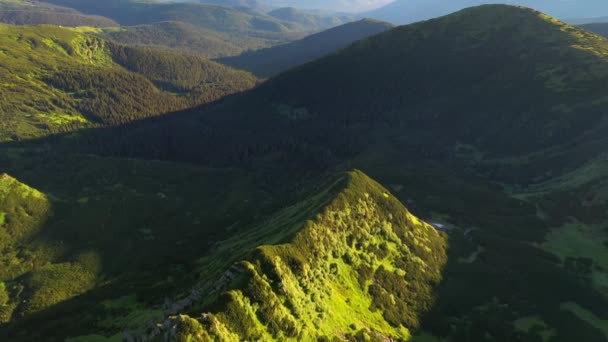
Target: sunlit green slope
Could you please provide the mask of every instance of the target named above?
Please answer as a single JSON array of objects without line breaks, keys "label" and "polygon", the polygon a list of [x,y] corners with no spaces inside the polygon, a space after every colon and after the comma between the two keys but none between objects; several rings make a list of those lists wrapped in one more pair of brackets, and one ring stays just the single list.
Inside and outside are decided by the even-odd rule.
[{"label": "sunlit green slope", "polygon": [[[332,194],[317,195],[317,201],[325,197],[328,203],[306,220],[290,220],[299,208],[305,208],[310,199],[278,213],[249,234],[266,235],[273,243],[255,247],[253,254],[240,261],[223,275],[222,281],[204,282],[193,289],[182,308],[193,316],[168,316],[159,326],[169,327],[177,325],[177,330],[148,331],[148,337],[165,335],[178,340],[305,340],[330,339],[336,336],[377,340],[390,338],[405,340],[410,338],[409,329],[418,329],[420,317],[430,309],[434,302],[433,289],[441,280],[441,272],[446,260],[445,237],[433,227],[414,216],[384,188],[360,172],[350,172],[330,187]],[[222,292],[211,313],[200,316],[207,308],[194,305],[199,296],[210,296],[214,292]],[[236,236],[225,243],[227,248],[244,237]]]},{"label": "sunlit green slope", "polygon": [[79,31],[51,26],[20,27],[0,24],[0,98],[0,141],[32,138],[91,126],[123,123],[216,100],[223,96],[250,88],[255,82],[254,77],[244,72],[239,72],[201,58],[126,47],[107,42]]}]

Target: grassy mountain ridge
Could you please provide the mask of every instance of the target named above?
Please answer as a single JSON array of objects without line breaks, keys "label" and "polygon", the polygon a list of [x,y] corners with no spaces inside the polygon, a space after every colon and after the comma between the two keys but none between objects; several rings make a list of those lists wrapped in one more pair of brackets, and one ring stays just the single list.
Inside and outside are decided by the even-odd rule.
[{"label": "grassy mountain ridge", "polygon": [[[214,314],[206,314],[202,322],[186,316],[170,317],[161,326],[178,325],[177,336],[168,331],[170,338],[183,339],[193,338],[230,339],[315,339],[340,335],[409,338],[407,327],[416,327],[420,313],[426,311],[432,301],[432,287],[439,282],[441,269],[445,259],[445,240],[435,229],[412,215],[384,189],[361,172],[352,172],[336,182],[337,192],[329,197],[329,202],[307,222],[294,222],[292,228],[274,238],[278,241],[291,241],[282,244],[258,246],[255,253],[230,271],[231,284]],[[409,290],[394,298],[388,295],[401,285]],[[162,334],[151,330],[148,338]],[[195,306],[187,311],[199,315]],[[259,227],[258,232],[266,231],[269,227]],[[405,283],[401,278],[401,274],[407,274]],[[414,294],[417,299],[415,303],[410,298]],[[281,220],[270,219],[275,224]]]},{"label": "grassy mountain ridge", "polygon": [[[123,47],[77,31],[49,26],[21,27],[2,25],[3,43],[0,53],[4,57],[0,63],[0,73],[4,85],[0,90],[3,100],[0,106],[3,119],[2,140],[26,139],[98,124],[116,124],[212,101],[230,93],[252,87],[256,80],[248,74],[231,70],[218,64],[196,57]],[[178,96],[158,89],[154,82],[160,87],[169,86],[179,90],[185,96]],[[193,74],[181,74],[175,78],[171,74],[176,69],[193,70]],[[150,71],[154,62],[154,76]]]},{"label": "grassy mountain ridge", "polygon": [[[25,290],[10,293],[10,303],[21,303],[7,317],[11,325],[0,324],[0,338],[12,340],[64,340],[68,337],[97,333],[121,335],[125,329],[141,330],[148,320],[162,314],[164,298],[176,295],[201,279],[215,276],[209,264],[203,269],[198,269],[196,259],[206,256],[215,260],[219,242],[241,232],[292,200],[289,194],[277,192],[271,195],[264,182],[239,169],[214,169],[162,162],[151,162],[70,155],[50,155],[46,153],[31,155],[25,161],[19,150],[9,154],[2,150],[2,165],[43,190],[53,213],[48,220],[39,220],[38,230],[20,243],[3,250],[8,268],[3,268],[2,280],[10,287],[17,286]],[[82,277],[83,287],[78,288],[72,277],[85,272],[95,277]],[[17,219],[10,206],[2,206],[7,221]],[[5,204],[21,201],[21,195],[13,192]],[[135,215],[130,209],[137,208],[139,214]],[[175,181],[156,182],[160,178]],[[226,270],[218,267],[218,274]],[[58,324],[65,329],[56,329]]]},{"label": "grassy mountain ridge", "polygon": [[392,28],[390,24],[371,20],[362,20],[356,22],[345,24],[307,37],[301,40],[268,48],[245,53],[238,56],[218,59],[218,61],[236,68],[249,71],[261,77],[268,77],[334,52],[356,41]]}]

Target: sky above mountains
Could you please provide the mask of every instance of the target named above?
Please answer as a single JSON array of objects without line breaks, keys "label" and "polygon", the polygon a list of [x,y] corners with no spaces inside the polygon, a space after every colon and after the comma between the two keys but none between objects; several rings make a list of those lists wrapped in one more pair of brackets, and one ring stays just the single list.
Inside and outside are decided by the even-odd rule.
[{"label": "sky above mountains", "polygon": [[608,1],[604,0],[501,0],[499,1],[477,0],[397,0],[388,5],[373,11],[367,13],[370,17],[374,17],[398,24],[404,24],[427,19],[448,14],[469,7],[494,3],[503,3],[513,5],[519,5],[533,8],[558,18],[567,20],[571,19],[599,17],[608,15]]},{"label": "sky above mountains", "polygon": [[394,1],[395,0],[266,0],[262,2],[272,6],[283,7],[291,7],[315,9],[322,9],[346,12],[358,12],[370,10],[384,6]]},{"label": "sky above mountains", "polygon": [[484,4],[503,3],[531,7],[563,19],[591,18],[595,17],[608,16],[608,1],[603,0],[483,0],[262,0],[268,5],[280,7],[290,6],[291,7],[332,10],[346,12],[362,12],[371,11],[369,16],[376,16],[397,23],[404,23],[431,18],[436,16],[443,15],[468,7]]}]

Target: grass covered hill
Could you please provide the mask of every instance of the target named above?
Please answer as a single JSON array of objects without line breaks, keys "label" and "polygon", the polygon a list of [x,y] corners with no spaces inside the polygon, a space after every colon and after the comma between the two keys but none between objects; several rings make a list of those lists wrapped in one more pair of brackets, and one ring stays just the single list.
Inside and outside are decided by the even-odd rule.
[{"label": "grass covered hill", "polygon": [[20,27],[1,24],[0,67],[1,93],[0,114],[2,118],[0,140],[18,140],[38,137],[79,128],[122,123],[214,101],[225,95],[241,91],[251,87],[255,84],[255,78],[249,74],[233,70],[201,58],[117,45],[78,31],[51,26]]},{"label": "grass covered hill", "polygon": [[244,53],[238,56],[223,58],[218,61],[236,68],[249,71],[260,77],[269,77],[305,63],[335,52],[351,44],[356,41],[385,31],[391,28],[390,24],[383,22],[371,20],[361,20],[336,27],[307,37],[297,41],[264,49]]},{"label": "grass covered hill", "polygon": [[[428,309],[433,301],[432,288],[440,282],[445,259],[445,239],[436,229],[414,216],[384,188],[359,171],[346,174],[328,188],[334,194],[317,194],[316,200],[326,198],[326,204],[307,221],[292,222],[282,234],[273,236],[275,244],[258,246],[252,254],[237,263],[232,270],[233,278],[213,313],[207,314],[201,322],[187,316],[169,317],[164,326],[178,325],[176,332],[162,331],[174,339],[224,340],[228,339],[291,340],[326,340],[338,335],[353,339],[397,339],[408,340],[411,336],[408,329],[419,326],[418,317]],[[271,220],[280,222],[294,213],[295,207],[280,212]],[[256,233],[278,228],[269,226],[258,229]],[[303,202],[296,206],[302,207],[307,205]]]}]

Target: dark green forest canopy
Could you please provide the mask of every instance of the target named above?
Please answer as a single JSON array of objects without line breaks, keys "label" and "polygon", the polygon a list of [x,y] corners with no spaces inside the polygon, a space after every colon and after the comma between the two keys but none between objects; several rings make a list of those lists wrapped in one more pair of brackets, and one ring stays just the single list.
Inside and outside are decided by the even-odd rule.
[{"label": "dark green forest canopy", "polygon": [[[204,338],[326,340],[337,336],[352,340],[420,337],[465,341],[605,341],[608,300],[606,253],[607,192],[605,123],[608,43],[602,38],[528,9],[505,6],[483,6],[415,25],[399,27],[361,41],[330,56],[290,70],[252,90],[216,104],[118,126],[85,130],[36,141],[1,145],[0,165],[22,182],[36,188],[53,213],[35,239],[20,246],[29,253],[13,252],[21,265],[35,265],[32,258],[49,262],[22,279],[17,272],[4,279],[8,305],[30,294],[34,303],[12,309],[14,320],[0,330],[15,340],[120,337],[126,329],[134,336],[167,336],[175,341]],[[145,50],[113,45],[112,60],[164,89],[186,91],[195,83],[151,69],[160,57],[138,58]],[[56,282],[61,304],[43,291],[50,279],[70,280],[81,274],[82,283],[72,288]],[[170,71],[181,57],[162,57]],[[10,199],[10,207],[24,206],[19,197]],[[49,248],[56,241],[63,241],[62,248]],[[446,229],[442,233],[424,221]]]},{"label": "dark green forest canopy", "polygon": [[[181,134],[170,137],[179,148],[173,158],[194,161],[221,163],[242,159],[246,162],[263,159],[266,154],[279,158],[302,159],[302,151],[317,164],[359,154],[372,144],[389,142],[404,152],[422,157],[452,153],[456,144],[471,145],[475,154],[501,157],[525,155],[549,150],[531,173],[542,174],[545,168],[561,167],[565,169],[601,153],[601,133],[605,123],[603,112],[608,66],[604,58],[608,45],[605,39],[530,10],[505,6],[483,6],[442,18],[395,29],[361,41],[333,55],[289,71],[267,82],[258,88],[209,111],[193,111],[168,120]],[[118,138],[116,148],[137,151],[136,142],[165,141],[150,137],[161,133],[155,128],[165,123],[144,123],[125,130],[110,131],[106,134],[125,134],[124,147]],[[568,145],[576,141],[585,146],[584,153],[571,154]],[[212,135],[224,130],[230,132],[221,142]],[[532,181],[537,175],[517,175],[519,179]],[[191,141],[191,135],[198,131],[209,131]],[[92,144],[112,152],[114,146]],[[158,145],[159,153],[166,155],[165,147]]]}]

